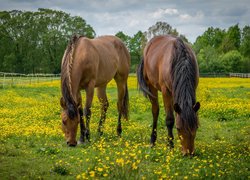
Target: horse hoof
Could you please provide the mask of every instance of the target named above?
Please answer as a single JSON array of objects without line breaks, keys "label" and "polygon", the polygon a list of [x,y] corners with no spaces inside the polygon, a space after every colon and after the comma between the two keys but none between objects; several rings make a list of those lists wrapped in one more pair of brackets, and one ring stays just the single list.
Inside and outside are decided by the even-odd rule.
[{"label": "horse hoof", "polygon": [[155,143],[152,143],[152,141],[150,147],[153,148],[155,147]]},{"label": "horse hoof", "polygon": [[171,149],[175,148],[174,147],[174,144],[171,140],[168,144],[168,145],[170,148]]},{"label": "horse hoof", "polygon": [[77,144],[81,145],[79,144],[85,144],[85,142],[81,140],[78,140],[80,141],[77,141]]},{"label": "horse hoof", "polygon": [[102,136],[103,134],[103,132],[99,131],[99,136]]}]

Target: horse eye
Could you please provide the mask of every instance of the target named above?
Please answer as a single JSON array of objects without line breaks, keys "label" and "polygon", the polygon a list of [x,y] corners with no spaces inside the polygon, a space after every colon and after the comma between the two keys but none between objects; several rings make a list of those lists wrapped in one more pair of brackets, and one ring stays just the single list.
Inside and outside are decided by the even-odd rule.
[{"label": "horse eye", "polygon": [[179,133],[180,131],[180,129],[178,128],[176,128]]}]

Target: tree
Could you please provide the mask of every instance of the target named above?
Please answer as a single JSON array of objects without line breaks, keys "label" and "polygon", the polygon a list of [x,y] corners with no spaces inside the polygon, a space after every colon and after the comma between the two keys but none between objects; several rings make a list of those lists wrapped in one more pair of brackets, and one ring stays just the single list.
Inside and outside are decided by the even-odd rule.
[{"label": "tree", "polygon": [[122,32],[123,31],[119,31],[119,32],[115,34],[117,35],[114,35],[121,39],[129,50],[130,52],[129,46],[130,48],[130,41],[131,37],[130,37]]},{"label": "tree", "polygon": [[146,43],[146,39],[144,35],[141,31],[139,31],[132,37],[129,36],[124,34],[122,31],[121,31],[116,34],[117,38],[118,37],[124,42],[128,49],[130,53],[131,61],[131,65],[130,72],[135,72],[136,70],[136,68],[142,56],[143,50],[144,47]]},{"label": "tree", "polygon": [[199,54],[197,55],[198,63],[200,71],[200,72],[204,73],[208,73],[213,72],[219,73],[224,71],[223,65],[218,61],[218,55],[216,49],[210,46],[207,46],[200,50]]},{"label": "tree", "polygon": [[214,47],[212,48],[218,49],[221,45],[222,42],[225,35],[225,31],[218,28],[209,27],[202,35],[197,38],[195,43],[194,43],[193,47],[196,53],[198,54],[201,49],[207,46]]},{"label": "tree", "polygon": [[242,35],[242,40],[240,49],[243,56],[250,58],[250,26],[246,26],[243,28]]},{"label": "tree", "polygon": [[221,56],[220,60],[224,67],[226,72],[241,72],[242,70],[243,61],[242,60],[242,56],[239,51],[235,50],[231,50],[233,51],[230,51]]},{"label": "tree", "polygon": [[35,12],[26,11],[24,12],[15,10],[8,12],[6,11],[0,12],[0,59],[4,59],[0,63],[0,71],[4,71],[24,73],[60,73],[60,66],[62,57],[68,41],[73,34],[79,34],[91,38],[95,37],[95,33],[92,27],[86,23],[86,21],[80,17],[76,16],[72,17],[65,12],[48,9],[40,9]]},{"label": "tree", "polygon": [[130,39],[129,50],[130,48],[131,62],[131,71],[134,72],[135,72],[140,61],[142,56],[143,56],[143,50],[146,44],[146,39],[144,35],[141,31],[139,31]]},{"label": "tree", "polygon": [[[156,24],[150,27],[149,27],[147,32],[145,32],[145,37],[146,37],[148,41],[155,36],[160,35],[166,35],[171,34],[169,35],[179,36],[179,34],[176,29],[173,29],[172,26],[165,22],[156,22]],[[187,39],[184,35],[180,35],[181,38],[185,41],[187,41]]]},{"label": "tree", "polygon": [[232,50],[239,50],[240,46],[241,38],[241,32],[239,27],[237,23],[236,25],[229,27],[228,31],[226,33],[225,37],[223,39],[221,46],[221,51],[225,52],[224,53],[228,52]]}]

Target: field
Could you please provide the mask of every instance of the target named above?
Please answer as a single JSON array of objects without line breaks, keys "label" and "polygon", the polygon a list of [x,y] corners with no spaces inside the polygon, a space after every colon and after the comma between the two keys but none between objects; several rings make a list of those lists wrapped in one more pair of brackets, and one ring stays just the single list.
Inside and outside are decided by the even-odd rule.
[{"label": "field", "polygon": [[[74,148],[67,147],[61,130],[60,107],[59,103],[60,93],[59,80],[44,82],[29,85],[0,88],[0,179],[249,179],[250,151],[249,147],[250,141],[250,79],[230,78],[201,78],[197,93],[197,99],[202,104],[199,113],[200,125],[195,143],[196,147],[196,155],[192,158],[182,156],[180,150],[180,142],[176,136],[176,132],[174,128],[175,140],[175,148],[171,151],[167,146],[167,134],[164,120],[165,116],[162,105],[162,99],[160,98],[161,109],[158,124],[158,137],[156,146],[152,149],[149,143],[152,119],[150,104],[137,89],[136,77],[131,76],[128,81],[130,100],[130,120],[122,122],[123,131],[122,138],[118,138],[116,134],[117,115],[116,106],[116,87],[113,81],[109,84],[107,91],[110,104],[104,128],[104,133],[102,137],[98,137],[97,127],[100,114],[98,99],[94,98],[92,110],[91,129],[91,142]],[[84,99],[85,94],[82,93]]]}]

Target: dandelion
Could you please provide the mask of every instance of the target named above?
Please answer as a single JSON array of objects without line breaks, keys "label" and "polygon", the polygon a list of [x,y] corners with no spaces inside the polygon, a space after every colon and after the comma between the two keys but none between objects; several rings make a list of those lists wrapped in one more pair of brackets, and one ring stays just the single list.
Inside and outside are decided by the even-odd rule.
[{"label": "dandelion", "polygon": [[102,170],[104,169],[99,167],[96,169],[100,172],[104,171]]},{"label": "dandelion", "polygon": [[95,177],[95,171],[90,171],[89,173],[90,177]]},{"label": "dandelion", "polygon": [[116,159],[116,163],[121,166],[123,167],[124,165],[124,159],[122,158],[118,159]]},{"label": "dandelion", "polygon": [[132,164],[132,169],[135,170],[138,168],[135,162],[133,163]]}]

